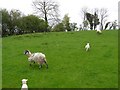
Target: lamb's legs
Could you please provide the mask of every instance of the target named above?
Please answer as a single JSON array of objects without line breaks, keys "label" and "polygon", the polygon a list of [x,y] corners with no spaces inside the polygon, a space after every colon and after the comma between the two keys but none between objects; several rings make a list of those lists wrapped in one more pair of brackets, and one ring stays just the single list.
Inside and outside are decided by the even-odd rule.
[{"label": "lamb's legs", "polygon": [[40,70],[42,68],[42,64],[40,64],[39,67]]},{"label": "lamb's legs", "polygon": [[[30,62],[30,66],[32,66],[32,63],[31,65],[32,62]],[[35,61],[33,61],[34,65],[35,63]]]}]

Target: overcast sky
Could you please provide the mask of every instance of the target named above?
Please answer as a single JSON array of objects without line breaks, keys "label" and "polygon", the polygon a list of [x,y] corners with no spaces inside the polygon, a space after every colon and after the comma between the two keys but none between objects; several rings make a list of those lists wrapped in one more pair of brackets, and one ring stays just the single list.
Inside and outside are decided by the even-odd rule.
[{"label": "overcast sky", "polygon": [[[101,9],[102,8],[107,8],[108,10],[108,12],[109,16],[108,21],[111,21],[118,20],[118,3],[120,0],[55,0],[53,1],[57,1],[59,5],[59,12],[60,10],[61,19],[62,19],[64,15],[68,13],[68,14],[70,18],[71,22],[75,22],[79,24],[81,24],[82,20],[81,19],[81,9],[84,7],[86,7],[90,9],[91,10],[93,10],[95,8]],[[33,9],[32,4],[33,0],[0,0],[0,8],[6,8],[7,10],[16,9],[20,10],[22,12],[26,15],[28,14],[32,14],[34,12]]]}]

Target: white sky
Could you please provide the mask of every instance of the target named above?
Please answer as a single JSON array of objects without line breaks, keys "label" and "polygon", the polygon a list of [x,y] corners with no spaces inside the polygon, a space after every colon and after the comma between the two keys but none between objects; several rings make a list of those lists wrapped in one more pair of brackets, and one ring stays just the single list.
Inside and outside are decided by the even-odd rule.
[{"label": "white sky", "polygon": [[[79,24],[81,24],[82,20],[81,19],[81,9],[84,7],[86,7],[90,9],[90,10],[96,8],[100,9],[101,8],[107,8],[108,10],[109,18],[108,16],[108,21],[111,21],[118,20],[118,3],[120,0],[53,0],[58,2],[60,6],[59,7],[60,14],[61,16],[61,20],[64,16],[64,15],[68,13],[68,14],[70,18],[71,22],[75,22]],[[28,14],[32,14],[34,11],[33,12],[32,1],[34,0],[0,0],[0,8],[6,8],[7,10],[16,9],[20,10],[22,12],[26,15]]]}]

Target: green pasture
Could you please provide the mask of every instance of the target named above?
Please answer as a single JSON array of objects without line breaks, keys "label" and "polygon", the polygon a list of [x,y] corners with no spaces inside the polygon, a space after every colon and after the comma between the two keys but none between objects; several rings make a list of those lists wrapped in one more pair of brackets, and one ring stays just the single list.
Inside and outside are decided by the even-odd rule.
[{"label": "green pasture", "polygon": [[[4,37],[2,40],[2,88],[21,88],[21,81],[24,77],[28,79],[28,87],[31,88],[117,88],[118,86],[118,31],[116,30],[109,30],[107,31],[103,31],[102,35],[98,35],[95,31],[90,31],[68,32],[56,32],[42,33],[32,34],[20,35],[16,36]],[[35,64],[31,66],[30,66],[26,56],[22,53],[27,49],[28,49],[32,52],[43,52],[46,56],[49,67],[47,70],[45,66],[43,66],[43,68],[39,70],[38,65],[39,64]],[[85,51],[84,47],[87,42],[89,42],[91,46],[91,48],[89,52]]]}]

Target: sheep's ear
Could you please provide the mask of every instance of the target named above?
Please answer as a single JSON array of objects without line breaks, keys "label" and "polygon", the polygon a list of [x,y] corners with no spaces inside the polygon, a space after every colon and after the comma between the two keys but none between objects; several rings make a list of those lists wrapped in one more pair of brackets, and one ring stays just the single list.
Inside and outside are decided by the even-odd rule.
[{"label": "sheep's ear", "polygon": [[24,79],[27,81],[28,81],[28,79]]}]

